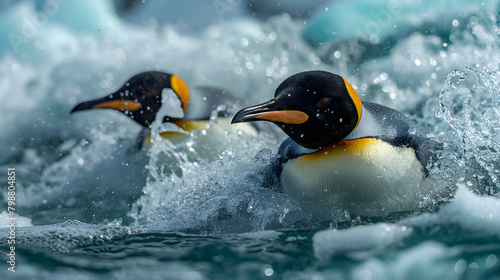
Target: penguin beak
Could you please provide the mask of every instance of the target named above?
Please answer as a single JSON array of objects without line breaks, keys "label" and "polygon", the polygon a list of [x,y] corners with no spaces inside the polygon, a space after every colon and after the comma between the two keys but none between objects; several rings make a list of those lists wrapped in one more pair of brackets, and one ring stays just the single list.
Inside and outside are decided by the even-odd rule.
[{"label": "penguin beak", "polygon": [[134,111],[138,110],[143,107],[141,103],[133,100],[121,99],[123,97],[119,93],[115,93],[108,96],[93,100],[88,101],[81,103],[74,107],[71,113],[92,109],[112,109],[120,111]]},{"label": "penguin beak", "polygon": [[276,99],[271,99],[270,101],[254,106],[248,107],[241,110],[233,117],[231,123],[245,122],[256,121],[267,121],[284,123],[291,124],[300,124],[304,123],[308,120],[309,116],[305,113],[301,111],[295,110],[280,110],[277,105]]}]

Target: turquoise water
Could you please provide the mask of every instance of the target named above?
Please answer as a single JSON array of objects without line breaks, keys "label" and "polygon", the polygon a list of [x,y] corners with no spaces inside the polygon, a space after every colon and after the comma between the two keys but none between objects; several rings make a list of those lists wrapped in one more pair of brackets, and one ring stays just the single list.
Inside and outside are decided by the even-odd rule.
[{"label": "turquoise water", "polygon": [[[186,7],[142,2],[136,11],[118,16],[111,3],[101,1],[73,2],[44,2],[25,1],[20,4],[5,2],[0,19],[0,43],[0,170],[0,179],[5,188],[0,205],[0,279],[500,279],[499,131],[500,35],[498,3],[430,1],[437,8],[431,12],[420,6],[401,6],[401,13],[374,0],[370,10],[352,10],[326,2],[305,14],[311,17],[296,17],[296,1],[282,7],[290,13],[268,15],[272,7],[255,0],[250,11],[246,1],[191,5],[191,21],[182,21]],[[441,138],[445,146],[431,172],[449,192],[440,196],[424,195],[418,211],[371,218],[354,216],[339,209],[326,209],[322,219],[312,215],[284,193],[276,191],[277,183],[263,175],[285,135],[274,126],[263,126],[259,136],[227,132],[209,157],[195,148],[222,120],[214,118],[207,132],[190,135],[187,141],[175,144],[155,137],[152,146],[135,152],[135,139],[141,128],[120,113],[104,111],[69,115],[75,104],[113,92],[135,73],[157,69],[178,74],[190,85],[206,85],[226,88],[244,101],[241,106],[260,103],[270,98],[281,81],[294,73],[318,68],[343,75],[356,89],[362,100],[376,102],[400,110]],[[9,271],[8,180],[7,169],[16,168],[15,272]],[[328,28],[336,25],[341,15],[354,32],[337,37]],[[308,42],[311,30],[323,26],[328,36]],[[383,21],[378,17],[387,11],[395,13]],[[175,105],[172,99],[165,103],[165,111]],[[357,28],[371,36],[358,38]],[[152,130],[169,129],[156,122]],[[16,33],[26,40],[11,41]],[[32,20],[45,14],[47,21]],[[375,22],[384,32],[371,28]],[[33,28],[27,27],[26,20],[31,20]],[[168,25],[169,12],[174,23]],[[336,16],[328,22],[330,12]]]}]

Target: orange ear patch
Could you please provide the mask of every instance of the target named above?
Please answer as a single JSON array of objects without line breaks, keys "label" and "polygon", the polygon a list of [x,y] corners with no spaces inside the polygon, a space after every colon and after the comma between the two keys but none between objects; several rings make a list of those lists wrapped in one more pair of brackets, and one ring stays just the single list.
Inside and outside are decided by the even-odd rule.
[{"label": "orange ear patch", "polygon": [[348,92],[356,107],[358,114],[358,121],[356,125],[357,128],[357,124],[358,125],[361,118],[362,112],[362,103],[359,97],[356,92],[348,82],[348,81],[343,78],[344,82]]},{"label": "orange ear patch", "polygon": [[189,89],[186,83],[176,75],[172,75],[171,78],[171,86],[174,91],[177,95],[181,101],[182,105],[183,111],[186,112],[189,101]]}]

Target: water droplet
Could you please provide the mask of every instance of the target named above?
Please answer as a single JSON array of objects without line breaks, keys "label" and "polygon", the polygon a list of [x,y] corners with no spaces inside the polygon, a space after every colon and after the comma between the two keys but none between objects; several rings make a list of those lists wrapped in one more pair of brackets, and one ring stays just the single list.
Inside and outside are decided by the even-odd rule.
[{"label": "water droplet", "polygon": [[472,268],[479,268],[479,265],[475,262],[473,262],[467,267]]},{"label": "water droplet", "polygon": [[456,262],[454,269],[456,273],[461,274],[465,272],[467,268],[467,262],[463,259],[461,259]]},{"label": "water droplet", "polygon": [[247,38],[241,38],[241,42],[242,46],[246,47],[247,45],[248,47],[249,42]]},{"label": "water droplet", "polygon": [[486,266],[489,268],[491,268],[495,266],[497,262],[497,258],[495,254],[491,254],[487,257],[486,262]]},{"label": "water droplet", "polygon": [[264,272],[265,275],[268,276],[272,276],[274,274],[274,270],[271,268],[266,268]]}]

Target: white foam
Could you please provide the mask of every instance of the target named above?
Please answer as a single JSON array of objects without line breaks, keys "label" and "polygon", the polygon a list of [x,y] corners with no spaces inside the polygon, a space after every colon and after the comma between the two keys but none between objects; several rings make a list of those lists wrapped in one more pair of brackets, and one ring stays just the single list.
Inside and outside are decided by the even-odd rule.
[{"label": "white foam", "polygon": [[454,201],[442,206],[436,213],[428,213],[404,220],[399,223],[410,226],[428,227],[440,225],[443,226],[459,226],[461,230],[469,236],[484,237],[488,237],[495,236],[500,237],[500,200],[498,197],[484,196],[480,196],[473,193],[462,184],[457,190]]},{"label": "white foam", "polygon": [[15,218],[15,220],[16,227],[27,227],[32,226],[32,222],[31,224],[32,219],[27,217],[20,216],[16,214],[15,215],[11,215],[4,210],[0,215],[0,228],[5,228],[10,226],[10,222],[11,222],[15,221],[10,218]]},{"label": "white foam", "polygon": [[[88,224],[73,220],[70,220],[63,223],[43,226],[20,227],[16,229],[16,247],[23,248],[43,248],[59,252],[68,252],[78,246],[87,245],[98,243],[118,237],[140,232],[141,230],[132,228],[122,227],[117,223],[106,225],[100,225]],[[0,240],[0,245],[5,246],[8,240]],[[6,229],[0,229],[2,233],[7,232]]]},{"label": "white foam", "polygon": [[448,247],[440,243],[432,241],[426,241],[415,247],[408,250],[404,251],[397,255],[395,259],[387,260],[383,260],[376,258],[369,259],[353,269],[351,272],[352,279],[447,279],[453,274],[454,262],[448,259],[454,256]]},{"label": "white foam", "polygon": [[274,240],[278,238],[283,235],[283,233],[272,230],[263,230],[265,231],[250,232],[239,234],[239,236],[257,239],[272,240]]},{"label": "white foam", "polygon": [[313,237],[313,244],[314,254],[318,260],[326,260],[335,255],[341,255],[345,254],[355,256],[360,256],[360,253],[374,253],[399,243],[412,234],[413,230],[411,227],[382,223],[372,225],[358,226],[352,228],[340,230],[333,229],[318,232]]}]

